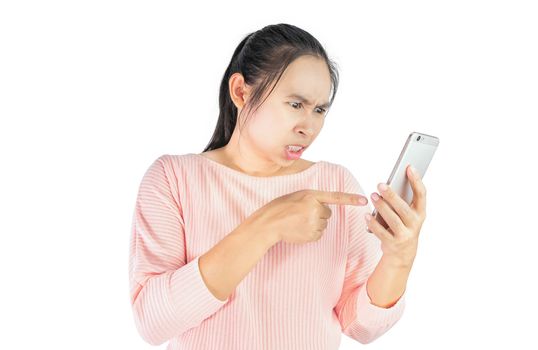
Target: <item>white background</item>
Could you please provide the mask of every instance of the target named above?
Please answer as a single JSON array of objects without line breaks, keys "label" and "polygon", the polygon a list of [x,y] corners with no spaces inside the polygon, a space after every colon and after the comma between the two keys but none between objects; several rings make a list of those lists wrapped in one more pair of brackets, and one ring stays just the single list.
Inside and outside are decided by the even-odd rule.
[{"label": "white background", "polygon": [[[344,165],[352,171],[369,196],[386,179],[410,131],[422,132],[440,137],[440,145],[423,179],[428,191],[427,218],[422,228],[418,254],[409,279],[406,310],[401,320],[387,333],[367,346],[372,349],[536,348],[537,283],[536,166],[538,98],[538,11],[532,1],[440,1],[327,2],[299,1],[187,3],[185,2],[109,1],[3,1],[0,6],[0,230],[0,312],[2,349],[155,349],[138,336],[131,313],[128,292],[128,243],[136,193],[145,170],[161,154],[200,153],[210,140],[218,117],[218,93],[220,81],[236,46],[245,35],[268,24],[291,23],[308,31],[320,41],[340,68],[341,84],[321,134],[303,157],[313,161],[324,160]],[[364,346],[342,334],[341,350]]]}]

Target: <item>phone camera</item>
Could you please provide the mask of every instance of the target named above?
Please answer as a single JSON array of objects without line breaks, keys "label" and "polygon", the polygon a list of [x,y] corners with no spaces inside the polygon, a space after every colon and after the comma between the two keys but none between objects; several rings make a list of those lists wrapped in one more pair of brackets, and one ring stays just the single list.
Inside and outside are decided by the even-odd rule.
[{"label": "phone camera", "polygon": [[417,139],[418,142],[421,138],[421,136],[418,136]]}]

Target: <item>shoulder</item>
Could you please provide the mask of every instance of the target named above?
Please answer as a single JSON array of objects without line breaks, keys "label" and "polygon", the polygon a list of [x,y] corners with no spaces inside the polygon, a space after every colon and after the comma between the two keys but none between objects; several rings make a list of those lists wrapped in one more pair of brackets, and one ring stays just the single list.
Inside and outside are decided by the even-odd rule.
[{"label": "shoulder", "polygon": [[197,161],[194,154],[190,153],[185,154],[162,154],[153,159],[145,172],[170,180],[177,181],[183,176],[185,171],[192,168],[193,162]]},{"label": "shoulder", "polygon": [[154,161],[154,163],[158,162],[169,168],[178,168],[185,165],[187,163],[191,162],[196,161],[196,154],[190,153],[183,154],[163,154],[157,157]]},{"label": "shoulder", "polygon": [[342,164],[326,161],[324,161],[329,173],[332,173],[333,177],[337,179],[341,183],[343,190],[347,192],[358,193],[364,193],[362,186],[354,174],[350,167]]},{"label": "shoulder", "polygon": [[339,163],[324,160],[317,162],[321,165],[329,172],[342,178],[348,177],[352,175],[351,171],[345,166]]}]

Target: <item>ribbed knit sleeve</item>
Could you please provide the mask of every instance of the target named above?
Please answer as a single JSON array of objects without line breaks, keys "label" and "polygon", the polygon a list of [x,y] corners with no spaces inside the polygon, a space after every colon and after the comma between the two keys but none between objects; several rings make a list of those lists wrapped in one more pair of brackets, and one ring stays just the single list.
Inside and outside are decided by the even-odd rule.
[{"label": "ribbed knit sleeve", "polygon": [[[370,343],[388,331],[402,316],[405,305],[405,292],[395,305],[389,308],[384,308],[372,304],[367,292],[366,285],[368,279],[382,257],[381,242],[375,234],[368,233],[364,214],[373,210],[370,204],[363,206],[345,206],[345,215],[346,229],[349,239],[347,258],[343,289],[335,310],[342,327],[343,333],[364,344]],[[342,166],[344,170],[345,188],[346,192],[361,194],[368,197],[354,176],[347,168]]]},{"label": "ribbed knit sleeve", "polygon": [[143,339],[150,344],[159,345],[197,326],[227,303],[229,299],[222,301],[218,299],[209,291],[202,278],[198,263],[199,255],[190,261],[186,261],[184,227],[181,204],[179,196],[177,172],[173,169],[168,155],[162,155],[152,163],[145,173],[138,190],[132,224],[129,260],[129,276],[131,304],[136,326]]}]

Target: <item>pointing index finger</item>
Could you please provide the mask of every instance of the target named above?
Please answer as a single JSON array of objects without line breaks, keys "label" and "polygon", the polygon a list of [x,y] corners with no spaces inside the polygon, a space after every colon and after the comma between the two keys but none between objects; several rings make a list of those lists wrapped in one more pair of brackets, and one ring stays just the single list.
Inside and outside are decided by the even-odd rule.
[{"label": "pointing index finger", "polygon": [[364,205],[367,203],[367,199],[362,195],[344,192],[338,191],[326,191],[312,190],[312,192],[318,201],[325,203],[333,204],[354,205]]}]

